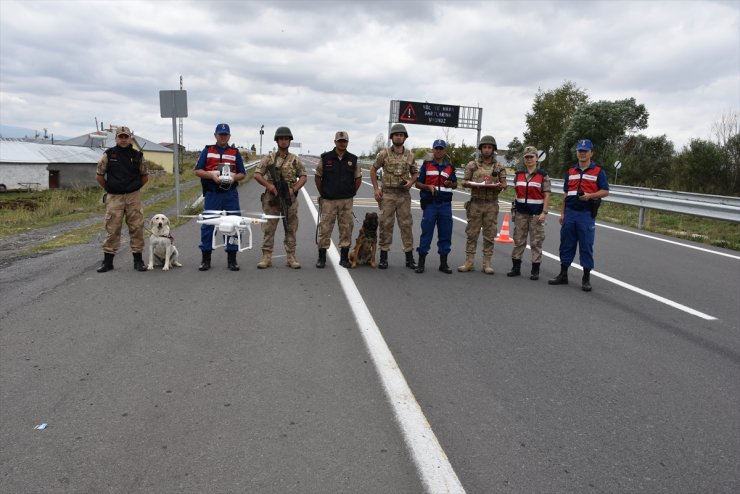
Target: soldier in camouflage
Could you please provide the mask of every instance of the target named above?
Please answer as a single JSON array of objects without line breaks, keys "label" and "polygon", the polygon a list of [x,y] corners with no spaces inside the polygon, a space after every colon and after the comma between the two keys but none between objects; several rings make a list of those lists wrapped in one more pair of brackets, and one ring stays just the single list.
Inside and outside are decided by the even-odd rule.
[{"label": "soldier in camouflage", "polygon": [[[413,255],[413,241],[410,190],[417,180],[418,172],[412,152],[404,147],[404,142],[409,136],[403,124],[395,124],[390,128],[391,147],[381,150],[370,170],[370,177],[374,188],[375,198],[380,204],[379,243],[381,251],[378,267],[385,270],[388,266],[388,252],[391,246],[395,219],[397,216],[406,259],[406,267],[416,270],[416,265]],[[378,186],[377,170],[383,170],[382,177],[382,189]]]},{"label": "soldier in camouflage", "polygon": [[340,266],[350,269],[349,254],[353,225],[353,198],[361,183],[362,171],[357,162],[357,155],[347,152],[348,140],[348,132],[340,131],[335,134],[335,148],[331,151],[322,154],[318,165],[315,170],[315,183],[319,194],[320,212],[317,268],[324,268],[326,263],[326,252],[331,242],[331,236],[335,220],[337,221],[340,235],[339,245],[340,249]]},{"label": "soldier in camouflage", "polygon": [[539,271],[542,255],[542,245],[545,238],[544,225],[548,213],[551,190],[551,182],[547,172],[537,167],[538,150],[532,146],[527,146],[524,150],[524,166],[516,171],[515,178],[515,184],[516,196],[512,213],[514,217],[514,228],[513,239],[515,244],[512,253],[512,270],[506,274],[510,277],[521,276],[521,257],[526,247],[528,235],[532,254],[532,265],[530,279],[535,280],[539,279]]},{"label": "soldier in camouflage", "polygon": [[[296,248],[296,232],[298,228],[298,204],[297,195],[299,191],[307,181],[305,167],[297,156],[289,152],[290,141],[294,138],[288,127],[279,127],[275,133],[275,138],[278,148],[277,152],[272,152],[264,156],[255,170],[255,180],[265,187],[265,192],[261,195],[263,212],[269,215],[286,215],[281,219],[271,219],[262,225],[264,236],[262,247],[262,257],[257,266],[261,270],[271,266],[275,233],[279,221],[284,222],[285,230],[284,244],[287,260],[286,264],[293,269],[299,269],[301,266],[295,256]],[[277,186],[283,181],[287,186],[286,192],[291,200],[285,211],[281,211]],[[283,201],[288,198],[283,197]]]},{"label": "soldier in camouflage", "polygon": [[497,227],[497,221],[499,210],[498,199],[499,193],[507,187],[505,167],[495,159],[496,141],[491,135],[485,135],[479,142],[480,157],[466,165],[462,182],[463,186],[471,189],[471,199],[466,203],[467,221],[466,233],[467,237],[465,263],[457,268],[459,272],[468,272],[474,270],[474,260],[478,237],[482,229],[483,235],[483,271],[487,274],[494,274],[492,263],[492,258]]}]

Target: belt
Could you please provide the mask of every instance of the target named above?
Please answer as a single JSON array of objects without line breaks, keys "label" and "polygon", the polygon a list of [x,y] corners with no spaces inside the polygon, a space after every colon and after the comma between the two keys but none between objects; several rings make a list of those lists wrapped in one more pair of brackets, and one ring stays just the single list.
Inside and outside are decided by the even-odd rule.
[{"label": "belt", "polygon": [[477,198],[473,197],[472,196],[470,200],[473,202],[484,202],[497,203],[498,201],[498,199],[497,198],[493,199]]}]

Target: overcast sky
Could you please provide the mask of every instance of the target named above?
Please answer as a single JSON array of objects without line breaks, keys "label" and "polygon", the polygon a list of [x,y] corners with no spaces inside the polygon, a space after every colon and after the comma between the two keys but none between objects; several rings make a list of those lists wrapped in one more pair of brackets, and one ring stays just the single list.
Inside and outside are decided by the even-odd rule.
[{"label": "overcast sky", "polygon": [[[148,2],[126,1],[0,1],[0,124],[39,129],[71,137],[94,131],[96,117],[107,125],[127,125],[137,134],[156,142],[172,141],[172,122],[159,116],[159,90],[178,89],[181,74],[187,91],[189,116],[184,121],[184,144],[191,150],[212,142],[216,123],[229,122],[236,145],[259,144],[258,128],[265,126],[263,150],[272,149],[275,127],[288,124],[304,152],[318,153],[331,149],[336,130],[349,131],[351,152],[369,151],[378,133],[387,134],[390,100],[422,101],[483,108],[483,134],[493,134],[502,148],[525,131],[525,116],[538,89],[553,90],[569,79],[585,90],[593,101],[633,97],[650,112],[648,135],[667,135],[679,149],[693,137],[709,138],[712,124],[724,112],[740,110],[740,1],[522,1],[518,2],[422,1],[168,1]],[[440,127],[408,126],[411,147],[428,146],[446,130]],[[448,129],[451,142],[475,144],[476,130]]]}]

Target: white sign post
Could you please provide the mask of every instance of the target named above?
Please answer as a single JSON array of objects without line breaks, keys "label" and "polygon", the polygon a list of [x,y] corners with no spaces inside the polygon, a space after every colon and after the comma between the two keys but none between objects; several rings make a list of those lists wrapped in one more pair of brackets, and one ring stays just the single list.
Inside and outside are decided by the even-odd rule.
[{"label": "white sign post", "polygon": [[174,155],[173,156],[173,172],[175,176],[176,208],[178,218],[180,214],[179,159],[179,149],[180,143],[178,143],[176,122],[178,118],[184,118],[188,116],[187,111],[187,92],[184,90],[160,90],[160,113],[162,118],[172,118],[173,140]]},{"label": "white sign post", "polygon": [[615,170],[615,185],[617,184],[618,174],[618,170],[622,167],[622,163],[620,161],[616,161],[614,164]]}]

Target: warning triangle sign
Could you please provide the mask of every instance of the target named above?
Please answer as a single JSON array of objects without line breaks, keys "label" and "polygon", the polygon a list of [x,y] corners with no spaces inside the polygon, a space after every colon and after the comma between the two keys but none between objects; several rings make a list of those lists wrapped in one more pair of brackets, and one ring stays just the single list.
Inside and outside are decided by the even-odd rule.
[{"label": "warning triangle sign", "polygon": [[408,122],[416,122],[416,112],[411,103],[409,103],[405,109],[401,113],[399,117],[400,120]]}]

